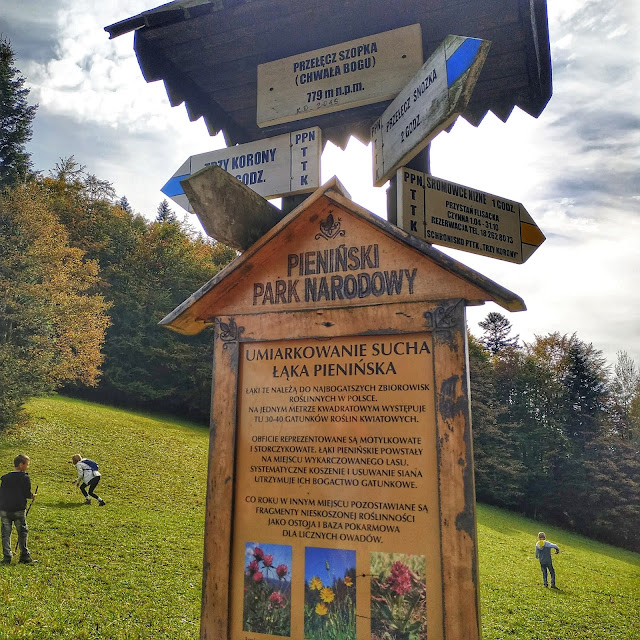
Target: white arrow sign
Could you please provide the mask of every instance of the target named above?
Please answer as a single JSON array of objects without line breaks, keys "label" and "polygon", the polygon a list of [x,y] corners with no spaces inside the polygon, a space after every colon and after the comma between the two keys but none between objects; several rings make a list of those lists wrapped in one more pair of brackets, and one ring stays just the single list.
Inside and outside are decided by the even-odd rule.
[{"label": "white arrow sign", "polygon": [[374,124],[371,130],[374,159],[374,184],[379,187],[419,152],[440,132],[448,128],[466,107],[491,45],[485,40],[449,35]]},{"label": "white arrow sign", "polygon": [[183,163],[160,191],[188,211],[193,211],[179,181],[208,166],[217,165],[265,198],[270,198],[299,193],[312,192],[320,186],[321,131],[317,126],[287,134],[192,156]]}]

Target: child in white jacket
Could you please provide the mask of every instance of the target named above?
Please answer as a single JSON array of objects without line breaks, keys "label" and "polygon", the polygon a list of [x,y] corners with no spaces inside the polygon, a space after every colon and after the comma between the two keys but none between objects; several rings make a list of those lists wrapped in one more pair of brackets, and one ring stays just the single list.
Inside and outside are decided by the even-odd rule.
[{"label": "child in white jacket", "polygon": [[75,454],[72,458],[72,462],[75,466],[78,472],[78,477],[74,482],[80,489],[85,498],[85,504],[91,504],[91,496],[98,500],[98,505],[103,506],[107,503],[94,492],[100,480],[101,476],[100,472],[87,463],[83,457],[79,454]]}]

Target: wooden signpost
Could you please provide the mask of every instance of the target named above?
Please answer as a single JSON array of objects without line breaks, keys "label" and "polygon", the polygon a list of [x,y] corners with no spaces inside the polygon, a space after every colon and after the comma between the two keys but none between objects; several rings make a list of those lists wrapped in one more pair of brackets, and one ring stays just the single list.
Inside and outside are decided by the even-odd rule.
[{"label": "wooden signpost", "polygon": [[257,106],[257,124],[262,127],[303,119],[392,99],[423,63],[421,28],[418,23],[282,59],[258,65]]},{"label": "wooden signpost", "polygon": [[382,186],[384,182],[416,155],[439,133],[448,128],[466,107],[490,48],[490,43],[486,40],[449,35],[373,125],[371,131],[374,159],[373,169],[375,186]]},{"label": "wooden signpost", "polygon": [[522,299],[350,201],[335,178],[309,198],[162,321],[162,325],[184,334],[195,334],[208,325],[215,326],[211,437],[207,499],[201,639],[313,638],[327,622],[345,624],[344,633],[359,640],[381,637],[400,624],[432,640],[479,639],[478,576],[468,371],[466,357],[465,306],[492,300],[511,310],[524,310]]},{"label": "wooden signpost", "polygon": [[[359,640],[384,639],[479,640],[478,569],[465,307],[492,301],[511,311],[525,310],[522,299],[432,247],[433,242],[522,264],[545,238],[521,204],[414,171],[399,170],[388,200],[397,205],[399,228],[355,205],[336,179],[315,191],[286,215],[263,198],[311,192],[319,183],[322,124],[325,139],[344,147],[352,134],[374,145],[374,184],[380,187],[461,114],[476,127],[489,110],[505,121],[516,105],[537,118],[552,94],[545,0],[453,3],[320,0],[312,6],[287,0],[261,2],[172,2],[106,28],[113,37],[136,29],[136,53],[147,81],[164,80],[172,106],[184,102],[192,120],[203,115],[210,132],[223,131],[226,141],[248,143],[187,159],[162,190],[189,211],[192,205],[208,234],[244,252],[160,323],[186,336],[214,327],[214,355],[201,626],[201,640],[321,640],[330,625],[337,637]],[[496,45],[470,102],[492,41]],[[478,37],[447,36],[452,28]]]},{"label": "wooden signpost", "polygon": [[398,226],[410,233],[431,243],[520,264],[524,263],[545,240],[545,236],[521,203],[454,183],[414,170],[403,168],[397,171],[397,198]]},{"label": "wooden signpost", "polygon": [[172,177],[161,189],[164,194],[188,211],[193,210],[180,182],[206,167],[215,165],[219,166],[264,198],[271,198],[292,194],[312,192],[320,186],[320,160],[322,148],[322,136],[318,126],[266,139],[191,156],[175,171]]}]

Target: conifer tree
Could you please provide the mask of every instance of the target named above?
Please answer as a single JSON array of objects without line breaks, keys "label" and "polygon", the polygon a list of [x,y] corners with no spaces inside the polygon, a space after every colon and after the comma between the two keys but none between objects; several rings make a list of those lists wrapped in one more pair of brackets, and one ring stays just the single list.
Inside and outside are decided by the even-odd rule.
[{"label": "conifer tree", "polygon": [[12,186],[19,182],[24,181],[29,173],[31,166],[30,156],[25,147],[32,135],[32,123],[38,106],[28,106],[27,99],[30,90],[24,86],[25,80],[14,66],[15,55],[9,41],[4,38],[0,38],[0,189]]},{"label": "conifer tree", "polygon": [[512,326],[508,319],[498,312],[490,312],[484,320],[478,323],[480,327],[484,330],[483,335],[480,341],[493,357],[504,349],[517,347],[519,336],[510,337]]},{"label": "conifer tree", "polygon": [[157,212],[156,221],[162,223],[177,223],[177,216],[170,207],[166,198],[157,206]]},{"label": "conifer tree", "polygon": [[127,195],[123,195],[117,202],[116,204],[124,211],[129,214],[133,214],[133,210],[126,196]]}]

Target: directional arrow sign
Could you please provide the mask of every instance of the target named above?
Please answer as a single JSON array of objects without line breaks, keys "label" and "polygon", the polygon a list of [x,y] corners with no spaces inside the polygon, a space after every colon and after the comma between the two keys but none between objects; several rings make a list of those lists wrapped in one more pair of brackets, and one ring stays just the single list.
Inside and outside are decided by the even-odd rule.
[{"label": "directional arrow sign", "polygon": [[374,159],[374,185],[380,186],[420,151],[440,132],[448,128],[466,107],[489,50],[490,42],[485,40],[449,35],[374,124],[371,130]]},{"label": "directional arrow sign", "polygon": [[312,192],[320,186],[321,131],[317,126],[287,134],[192,156],[183,163],[160,191],[188,211],[193,211],[184,192],[180,182],[201,169],[214,165],[219,166],[265,198],[301,193]]},{"label": "directional arrow sign", "polygon": [[398,226],[427,242],[520,264],[524,263],[544,241],[545,237],[522,204],[406,168],[397,171],[398,192]]}]

